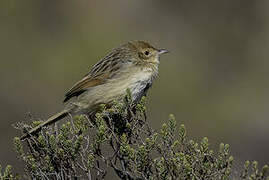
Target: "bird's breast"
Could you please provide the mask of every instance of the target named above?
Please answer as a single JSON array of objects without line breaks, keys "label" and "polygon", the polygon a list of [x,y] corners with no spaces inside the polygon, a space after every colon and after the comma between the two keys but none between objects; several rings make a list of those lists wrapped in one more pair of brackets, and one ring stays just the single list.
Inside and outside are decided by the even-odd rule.
[{"label": "bird's breast", "polygon": [[154,78],[154,76],[151,71],[143,71],[134,75],[132,79],[128,84],[128,87],[125,89],[129,88],[131,93],[134,101],[138,101],[146,92],[151,85]]},{"label": "bird's breast", "polygon": [[112,102],[114,100],[120,100],[125,97],[126,93],[126,90],[129,89],[131,93],[133,101],[137,101],[146,93],[147,89],[151,86],[153,80],[157,74],[151,69],[138,69],[133,68],[128,70],[124,71],[118,76],[114,78],[109,80],[104,84],[95,87],[86,92],[85,93],[84,95],[79,97],[81,106],[85,106],[85,108],[91,108],[91,106],[94,106],[98,104],[108,104]]}]

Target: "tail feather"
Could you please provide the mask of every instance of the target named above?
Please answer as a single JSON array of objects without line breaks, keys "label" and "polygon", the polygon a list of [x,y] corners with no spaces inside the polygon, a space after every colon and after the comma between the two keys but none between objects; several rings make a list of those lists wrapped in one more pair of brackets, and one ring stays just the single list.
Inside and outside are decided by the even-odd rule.
[{"label": "tail feather", "polygon": [[68,110],[64,110],[52,116],[47,120],[41,124],[36,127],[32,129],[28,132],[26,133],[22,136],[19,138],[22,140],[31,136],[32,135],[33,135],[39,132],[42,128],[43,127],[47,126],[57,121],[62,119],[67,116],[70,111]]}]

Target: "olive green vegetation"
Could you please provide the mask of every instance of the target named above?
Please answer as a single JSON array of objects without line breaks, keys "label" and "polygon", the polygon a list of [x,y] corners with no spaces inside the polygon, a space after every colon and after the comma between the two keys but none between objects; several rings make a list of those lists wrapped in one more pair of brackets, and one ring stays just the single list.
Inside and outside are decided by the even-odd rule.
[{"label": "olive green vegetation", "polygon": [[[204,137],[201,141],[197,142],[187,137],[186,129],[183,124],[178,126],[173,115],[170,115],[167,123],[164,123],[159,131],[153,130],[148,123],[146,114],[145,97],[136,105],[131,100],[130,94],[128,92],[124,102],[114,102],[112,107],[106,108],[104,105],[101,112],[96,114],[94,120],[89,119],[86,115],[76,116],[58,127],[46,127],[39,133],[22,142],[18,137],[14,137],[14,148],[18,156],[25,164],[25,175],[14,175],[11,170],[12,166],[7,166],[0,178],[3,179],[18,179],[22,178],[31,179],[103,179],[108,176],[108,171],[112,169],[113,174],[120,179],[203,179],[211,180],[220,179],[247,179],[254,180],[269,179],[267,175],[268,166],[266,165],[259,171],[257,161],[252,162],[246,161],[245,166],[238,175],[233,174],[233,166],[234,158],[230,154],[229,149],[229,145],[221,143],[217,152],[210,149],[209,145],[208,138]],[[41,123],[41,121],[34,121],[29,125],[22,123],[18,123],[15,127],[25,132]]]}]

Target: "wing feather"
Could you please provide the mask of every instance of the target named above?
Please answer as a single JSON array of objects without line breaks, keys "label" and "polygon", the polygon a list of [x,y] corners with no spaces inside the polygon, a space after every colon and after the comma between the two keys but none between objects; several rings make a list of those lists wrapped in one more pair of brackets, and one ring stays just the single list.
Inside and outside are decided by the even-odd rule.
[{"label": "wing feather", "polygon": [[80,81],[75,84],[66,94],[65,97],[64,102],[68,101],[69,99],[75,96],[78,96],[87,90],[88,88],[103,84],[104,80],[102,79],[91,79],[90,77],[86,77],[84,78]]},{"label": "wing feather", "polygon": [[88,90],[92,87],[100,85],[105,83],[108,79],[112,78],[115,74],[117,74],[119,70],[123,63],[122,64],[122,59],[116,48],[114,51],[110,53],[96,64],[95,64],[86,76],[81,80],[76,83],[65,95],[64,103],[70,99],[75,96],[78,96]]}]

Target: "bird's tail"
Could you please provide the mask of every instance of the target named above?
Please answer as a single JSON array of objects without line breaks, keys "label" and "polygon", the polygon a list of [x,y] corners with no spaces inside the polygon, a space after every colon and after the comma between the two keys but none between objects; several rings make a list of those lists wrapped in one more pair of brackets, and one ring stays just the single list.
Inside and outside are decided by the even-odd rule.
[{"label": "bird's tail", "polygon": [[36,127],[32,129],[28,132],[26,133],[22,136],[19,138],[22,140],[31,136],[32,135],[33,135],[37,133],[41,130],[41,128],[49,125],[56,122],[57,121],[62,119],[68,115],[70,111],[71,110],[64,110],[52,116],[47,120]]}]

